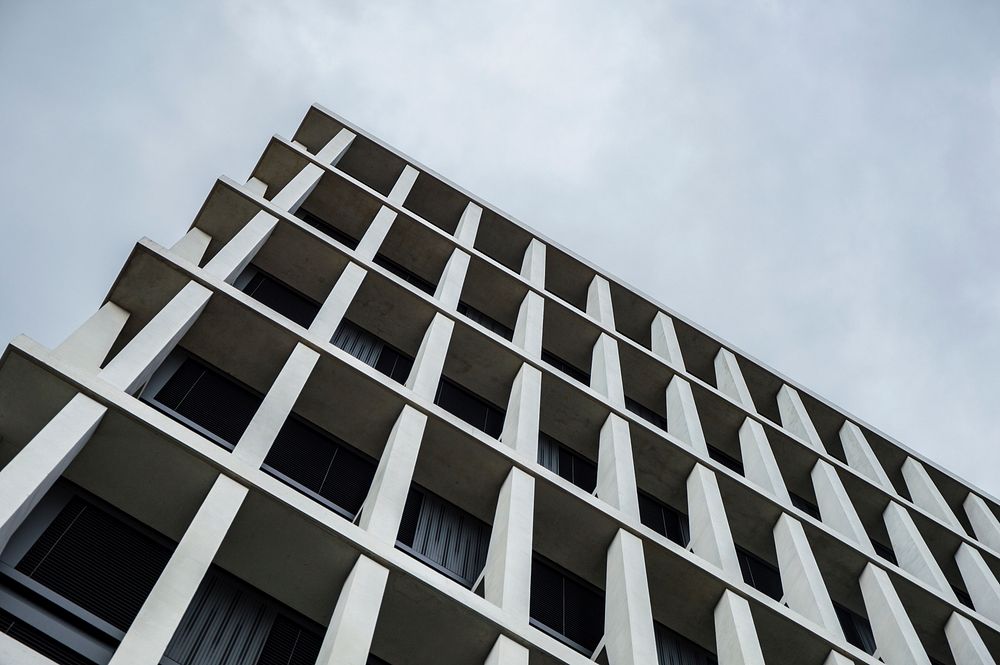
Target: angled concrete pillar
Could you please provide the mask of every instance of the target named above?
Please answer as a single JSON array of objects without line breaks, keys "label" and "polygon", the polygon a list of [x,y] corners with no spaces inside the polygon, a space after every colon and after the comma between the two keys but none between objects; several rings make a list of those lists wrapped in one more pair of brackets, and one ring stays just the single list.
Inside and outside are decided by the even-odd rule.
[{"label": "angled concrete pillar", "polygon": [[391,203],[397,205],[402,205],[405,201],[409,193],[419,174],[417,170],[410,165],[406,165],[391,190],[386,199]]},{"label": "angled concrete pillar", "polygon": [[696,464],[686,482],[690,533],[690,548],[695,554],[724,571],[736,579],[743,580],[728,520],[715,473],[700,464]]},{"label": "angled concrete pillar", "polygon": [[773,534],[779,569],[784,595],[784,602],[793,610],[807,619],[824,628],[838,639],[843,639],[843,633],[828,591],[801,523],[788,514],[782,514],[775,525]]},{"label": "angled concrete pillar", "polygon": [[544,321],[544,297],[533,291],[528,291],[523,299],[519,309],[512,338],[513,344],[521,348],[532,358],[540,358],[541,353]]},{"label": "angled concrete pillar", "polygon": [[132,395],[141,387],[194,323],[209,300],[211,293],[208,289],[192,281],[179,291],[99,373],[100,378]]},{"label": "angled concrete pillar", "polygon": [[356,254],[363,259],[370,261],[375,257],[397,216],[397,212],[386,206],[382,206],[360,240],[355,250]]},{"label": "angled concrete pillar", "polygon": [[747,480],[761,488],[786,505],[791,505],[790,497],[773,453],[771,445],[761,424],[748,416],[739,430],[739,437],[741,453],[744,469],[744,474]]},{"label": "angled concrete pillar", "polygon": [[852,541],[868,554],[874,555],[873,547],[861,520],[834,467],[821,459],[816,462],[811,473],[811,477],[822,522],[826,524]]},{"label": "angled concrete pillar", "polygon": [[907,457],[902,466],[902,474],[913,503],[924,510],[952,527],[960,533],[964,534],[965,530],[922,464],[912,457]]},{"label": "angled concrete pillar", "polygon": [[458,306],[470,260],[469,254],[456,248],[447,262],[437,285],[434,296],[441,304],[443,308],[454,310]]},{"label": "angled concrete pillar", "polygon": [[318,184],[324,172],[323,168],[315,164],[309,163],[297,174],[272,198],[271,202],[276,208],[294,213],[298,208],[312,192]]},{"label": "angled concrete pillar", "polygon": [[890,501],[882,515],[897,562],[900,567],[937,590],[946,598],[957,603],[957,598],[951,586],[906,509],[895,501]]},{"label": "angled concrete pillar", "polygon": [[485,661],[483,665],[528,665],[529,661],[529,651],[523,646],[501,634],[496,641]]},{"label": "angled concrete pillar", "polygon": [[469,248],[473,247],[475,242],[482,214],[482,208],[473,202],[469,202],[463,212],[455,232],[456,241],[462,246]]},{"label": "angled concrete pillar", "polygon": [[514,380],[509,398],[500,440],[534,463],[537,459],[540,411],[541,373],[538,369],[524,362]]},{"label": "angled concrete pillar", "polygon": [[62,474],[93,434],[106,411],[106,407],[78,392],[0,471],[0,552],[5,547],[8,540],[39,501]]},{"label": "angled concrete pillar", "polygon": [[832,650],[824,662],[824,665],[855,665],[854,661],[839,653]]},{"label": "angled concrete pillar", "polygon": [[177,256],[186,260],[196,265],[199,265],[211,241],[211,236],[196,227],[192,227],[187,233],[170,248],[170,251]]},{"label": "angled concrete pillar", "polygon": [[980,552],[966,543],[961,543],[955,555],[955,560],[960,573],[976,611],[996,622],[1000,623],[1000,585]]},{"label": "angled concrete pillar", "polygon": [[128,631],[112,657],[109,665],[154,665],[158,664],[236,516],[248,491],[246,487],[221,474],[215,482],[173,553]]},{"label": "angled concrete pillar", "polygon": [[404,507],[411,483],[427,418],[424,414],[406,404],[395,422],[379,462],[372,484],[362,508],[359,525],[370,533],[391,544],[395,544]]},{"label": "angled concrete pillar", "polygon": [[354,299],[368,271],[354,263],[348,263],[323,303],[309,328],[310,333],[326,341],[330,341],[333,337],[343,318]]},{"label": "angled concrete pillar", "polygon": [[692,391],[688,381],[675,374],[668,385],[666,391],[666,404],[668,433],[676,437],[703,455],[708,456],[708,450]]},{"label": "angled concrete pillar", "polygon": [[593,348],[592,357],[591,380],[591,388],[603,395],[615,406],[620,409],[624,409],[624,390],[617,341],[606,333],[601,333]]},{"label": "angled concrete pillar", "polygon": [[778,391],[777,400],[781,424],[784,429],[803,440],[814,449],[821,452],[825,452],[825,447],[806,410],[798,392],[786,384]]},{"label": "angled concrete pillar", "polygon": [[971,621],[954,611],[945,626],[945,634],[956,665],[997,665],[992,657],[982,639]]},{"label": "angled concrete pillar", "polygon": [[657,312],[651,323],[651,352],[676,368],[685,371],[685,366],[672,318],[663,312]]},{"label": "angled concrete pillar", "polygon": [[234,449],[232,454],[247,462],[252,468],[259,468],[263,463],[275,439],[291,412],[300,394],[319,359],[319,353],[299,342],[290,354]]},{"label": "angled concrete pillar", "polygon": [[419,395],[427,399],[434,399],[446,359],[449,344],[454,325],[454,321],[440,313],[436,313],[423,338],[405,385]]},{"label": "angled concrete pillar", "polygon": [[967,516],[978,540],[995,551],[1000,552],[1000,522],[984,500],[980,497],[970,492],[963,505]]},{"label": "angled concrete pillar", "polygon": [[492,528],[484,574],[484,598],[527,624],[530,606],[530,588],[534,500],[534,478],[517,468],[512,468],[500,491]]},{"label": "angled concrete pillar", "polygon": [[546,246],[540,240],[533,238],[526,249],[522,262],[520,274],[524,278],[532,285],[537,288],[543,289],[545,285]]},{"label": "angled concrete pillar", "polygon": [[328,165],[335,166],[346,152],[355,138],[355,134],[346,128],[342,128],[337,134],[324,145],[316,154],[316,160]]},{"label": "angled concrete pillar", "polygon": [[870,446],[864,434],[858,426],[850,421],[845,421],[839,432],[841,442],[849,466],[889,492],[895,494],[895,489],[874,452]]},{"label": "angled concrete pillar", "polygon": [[649,665],[657,662],[657,651],[642,541],[632,533],[620,528],[607,552],[605,604],[605,636],[608,659],[612,665]]},{"label": "angled concrete pillar", "polygon": [[917,634],[886,572],[869,562],[860,576],[860,586],[864,602],[880,656],[887,665],[931,665]]},{"label": "angled concrete pillar", "polygon": [[267,240],[277,223],[277,218],[265,211],[260,211],[239,231],[228,242],[203,268],[206,272],[230,284],[244,270]]},{"label": "angled concrete pillar", "polygon": [[714,617],[719,665],[766,665],[764,660],[748,601],[727,589],[714,610]]},{"label": "angled concrete pillar", "polygon": [[255,177],[250,177],[244,185],[244,188],[262,199],[265,196],[268,185],[263,181]]},{"label": "angled concrete pillar", "polygon": [[738,364],[738,360],[732,352],[725,348],[720,348],[714,362],[716,378],[716,386],[720,392],[729,397],[750,411],[757,413],[749,390]]},{"label": "angled concrete pillar", "polygon": [[129,312],[109,301],[90,317],[53,350],[52,357],[73,365],[79,368],[94,372],[98,370],[113,346],[129,317]]},{"label": "angled concrete pillar", "polygon": [[599,443],[598,472],[596,492],[598,497],[615,508],[630,516],[634,521],[639,521],[638,493],[628,421],[613,413],[608,416],[600,431]]},{"label": "angled concrete pillar", "polygon": [[389,572],[386,568],[361,554],[353,567],[339,595],[316,661],[316,665],[366,665],[368,659]]},{"label": "angled concrete pillar", "polygon": [[588,288],[586,307],[586,313],[610,329],[615,329],[614,313],[609,283],[603,276],[595,275]]}]

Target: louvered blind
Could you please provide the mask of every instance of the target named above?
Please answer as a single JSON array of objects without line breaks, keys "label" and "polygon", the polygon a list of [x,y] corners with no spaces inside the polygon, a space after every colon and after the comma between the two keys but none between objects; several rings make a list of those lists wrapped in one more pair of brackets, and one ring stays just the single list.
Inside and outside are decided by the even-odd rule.
[{"label": "louvered blind", "polygon": [[587,492],[593,492],[596,487],[597,477],[597,465],[590,460],[572,450],[544,432],[539,432],[538,451],[538,463]]},{"label": "louvered blind", "polygon": [[835,602],[834,608],[846,639],[849,643],[871,655],[876,651],[876,644],[870,623],[867,618]]},{"label": "louvered blind", "polygon": [[490,436],[498,438],[502,432],[504,416],[504,411],[486,401],[468,390],[449,380],[442,378],[439,384],[435,398],[435,403],[467,423],[483,431]]},{"label": "louvered blind", "polygon": [[60,643],[42,631],[27,623],[0,609],[0,631],[48,658],[59,665],[95,665],[92,661],[78,654],[71,649]]},{"label": "louvered blind", "polygon": [[316,215],[304,209],[300,206],[296,211],[294,215],[306,223],[320,231],[331,238],[345,245],[351,249],[355,249],[359,241],[349,234],[332,225]]},{"label": "louvered blind", "polygon": [[249,280],[242,288],[245,293],[261,303],[307,329],[314,319],[320,308],[319,304],[268,274],[253,266],[249,266],[246,270],[252,274]]},{"label": "louvered blind", "polygon": [[378,337],[355,324],[345,319],[340,324],[331,341],[335,345],[365,363],[400,383],[405,382],[412,367],[413,359],[407,355],[388,345]]},{"label": "louvered blind", "polygon": [[513,336],[513,331],[503,324],[488,315],[464,302],[460,301],[457,307],[458,312],[476,323],[482,327],[510,341]]},{"label": "louvered blind", "polygon": [[781,600],[783,593],[782,584],[778,568],[737,545],[736,550],[741,572],[745,582],[765,594],[776,600]]},{"label": "louvered blind", "polygon": [[573,647],[590,656],[604,635],[604,601],[603,594],[584,583],[561,571],[552,565],[535,557],[532,562],[530,614],[532,620],[565,637]]},{"label": "louvered blind", "polygon": [[658,660],[658,665],[717,665],[718,661],[712,653],[663,625],[659,623],[654,623],[654,632],[656,641]]},{"label": "louvered blind", "polygon": [[639,492],[638,499],[641,523],[685,548],[689,541],[689,529],[687,516],[672,508],[643,492]]}]

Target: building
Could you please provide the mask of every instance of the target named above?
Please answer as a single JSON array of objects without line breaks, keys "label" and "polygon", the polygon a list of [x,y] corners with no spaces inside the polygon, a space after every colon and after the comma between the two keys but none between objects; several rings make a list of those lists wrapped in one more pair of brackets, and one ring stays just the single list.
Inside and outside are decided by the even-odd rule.
[{"label": "building", "polygon": [[290,141],[272,138],[246,184],[219,179],[186,234],[169,249],[145,238],[136,246],[99,310],[53,350],[20,336],[5,350],[0,366],[0,660],[3,664],[226,665],[459,665],[646,664],[697,665],[992,664],[1000,649],[1000,529],[997,501],[841,411],[324,109],[312,107]]}]

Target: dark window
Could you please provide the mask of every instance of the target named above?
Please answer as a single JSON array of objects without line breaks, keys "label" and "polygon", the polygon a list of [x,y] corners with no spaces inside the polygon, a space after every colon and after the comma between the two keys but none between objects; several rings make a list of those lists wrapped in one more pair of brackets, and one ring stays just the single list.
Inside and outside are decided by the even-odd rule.
[{"label": "dark window", "polygon": [[821,520],[820,512],[818,506],[806,499],[794,493],[790,492],[789,493],[792,505],[817,520]]},{"label": "dark window", "polygon": [[421,277],[410,270],[380,254],[374,257],[373,263],[381,267],[422,291],[428,294],[433,295],[435,291],[435,284]]},{"label": "dark window", "polygon": [[163,364],[144,392],[144,399],[184,423],[197,429],[225,447],[232,448],[239,440],[262,402],[260,396],[219,371],[194,358],[175,355]]},{"label": "dark window", "polygon": [[966,589],[965,589],[953,584],[951,586],[959,602],[969,608],[975,610],[972,600]]},{"label": "dark window", "polygon": [[597,479],[597,465],[592,461],[573,451],[549,435],[539,431],[538,450],[538,463],[553,472],[589,493],[595,491]]},{"label": "dark window", "polygon": [[45,656],[59,665],[93,665],[94,661],[80,655],[45,632],[9,613],[0,608],[0,631]]},{"label": "dark window", "polygon": [[780,601],[783,595],[780,573],[777,567],[746,550],[737,546],[736,549],[742,575],[745,582],[756,589],[776,600]]},{"label": "dark window", "polygon": [[459,302],[457,310],[462,315],[478,324],[482,327],[493,332],[499,336],[509,340],[513,338],[513,331],[509,328],[495,319],[463,302]]},{"label": "dark window", "polygon": [[710,458],[740,475],[744,475],[744,469],[742,461],[711,445],[707,445],[708,453]]},{"label": "dark window", "polygon": [[471,588],[484,568],[490,539],[490,526],[457,506],[421,488],[411,487],[404,509],[398,539],[403,549],[467,587]]},{"label": "dark window", "polygon": [[647,494],[639,492],[638,499],[641,523],[685,548],[690,540],[687,516],[680,512],[666,505]]},{"label": "dark window", "polygon": [[319,310],[320,304],[272,276],[251,265],[234,281],[234,286],[261,303],[303,327],[308,328]]},{"label": "dark window", "polygon": [[876,645],[870,624],[867,618],[835,602],[834,608],[846,638],[849,643],[871,655],[875,653]]},{"label": "dark window", "polygon": [[541,353],[541,358],[544,362],[557,369],[586,386],[590,386],[590,375],[552,353],[543,349]]},{"label": "dark window", "polygon": [[405,383],[413,364],[413,359],[409,356],[387,344],[380,338],[345,319],[340,324],[331,341],[335,345],[365,363],[400,383]]},{"label": "dark window", "polygon": [[604,603],[603,592],[536,556],[532,561],[530,615],[532,624],[555,636],[561,636],[566,643],[585,654],[591,655],[604,635]]},{"label": "dark window", "polygon": [[717,665],[718,662],[714,654],[661,624],[654,622],[654,630],[658,659],[658,665]]},{"label": "dark window", "polygon": [[895,565],[898,563],[892,548],[877,541],[871,540],[872,545],[875,552],[878,556]]},{"label": "dark window", "polygon": [[435,398],[435,403],[467,423],[483,431],[490,436],[498,439],[502,431],[505,412],[462,387],[442,377]]},{"label": "dark window", "polygon": [[293,415],[286,420],[269,451],[264,463],[265,470],[351,519],[357,514],[368,493],[375,471],[375,463],[342,441]]},{"label": "dark window", "polygon": [[667,431],[667,421],[665,417],[634,400],[626,396],[625,399],[625,405],[626,409],[636,415],[664,431]]},{"label": "dark window", "polygon": [[389,665],[389,663],[381,659],[376,657],[373,655],[369,655],[366,665]]},{"label": "dark window", "polygon": [[328,223],[316,215],[300,207],[293,214],[307,224],[315,228],[321,232],[351,249],[355,249],[358,244],[358,240],[341,230]]}]

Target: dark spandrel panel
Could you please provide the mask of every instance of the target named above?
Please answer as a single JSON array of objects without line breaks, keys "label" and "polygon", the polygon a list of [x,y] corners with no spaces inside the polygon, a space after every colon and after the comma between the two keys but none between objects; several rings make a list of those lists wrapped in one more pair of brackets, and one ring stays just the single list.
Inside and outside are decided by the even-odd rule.
[{"label": "dark spandrel panel", "polygon": [[667,431],[667,421],[665,417],[634,400],[626,396],[625,399],[625,406],[627,410],[631,412],[662,430]]},{"label": "dark spandrel panel", "polygon": [[285,616],[279,615],[275,620],[256,665],[314,665],[318,657],[322,641],[322,636],[304,628]]},{"label": "dark spandrel panel", "polygon": [[589,386],[590,382],[590,375],[552,353],[544,349],[542,349],[541,358],[544,362],[557,369],[584,385]]},{"label": "dark spandrel panel", "polygon": [[16,566],[17,570],[122,631],[128,629],[170,557],[171,549],[155,541],[80,498],[73,498],[62,510]]},{"label": "dark spandrel panel", "polygon": [[504,411],[490,404],[478,396],[450,381],[442,378],[439,384],[435,399],[435,403],[470,425],[483,431],[490,436],[498,438],[502,432],[504,416]]},{"label": "dark spandrel panel", "polygon": [[512,330],[495,319],[463,302],[459,302],[457,310],[462,315],[478,324],[482,327],[508,340],[512,339],[513,334]]},{"label": "dark spandrel panel", "polygon": [[96,665],[93,661],[78,654],[42,631],[4,611],[0,609],[0,632],[4,633],[48,658],[59,665]]},{"label": "dark spandrel panel", "polygon": [[744,549],[737,547],[737,556],[743,577],[745,582],[756,589],[776,600],[781,600],[783,592],[779,569]]},{"label": "dark spandrel panel", "polygon": [[709,444],[707,447],[710,458],[740,475],[744,475],[744,469],[742,461]]},{"label": "dark spandrel panel", "polygon": [[872,539],[873,548],[877,555],[895,565],[897,562],[894,552],[892,548]]},{"label": "dark spandrel panel", "polygon": [[340,446],[333,460],[326,478],[318,492],[322,497],[343,508],[352,515],[356,515],[360,510],[369,490],[375,474],[375,466],[372,462],[344,446]]},{"label": "dark spandrel panel", "polygon": [[315,228],[331,238],[352,249],[356,248],[358,244],[358,240],[314,214],[300,207],[293,214],[307,224]]},{"label": "dark spandrel panel", "polygon": [[411,488],[408,494],[400,524],[397,540],[407,546],[412,546],[414,542],[420,517],[424,494],[418,490]]},{"label": "dark spandrel panel", "polygon": [[566,638],[571,645],[590,656],[604,635],[604,599],[601,593],[543,561],[533,558],[532,565],[530,615],[533,621]]},{"label": "dark spandrel panel", "polygon": [[572,450],[546,433],[539,431],[538,463],[563,478],[587,492],[592,492],[596,488],[597,474],[597,466],[593,462]]},{"label": "dark spandrel panel", "polygon": [[373,263],[379,266],[420,290],[432,296],[435,290],[435,285],[431,282],[423,278],[401,265],[380,254],[374,257]]},{"label": "dark spandrel panel", "polygon": [[875,639],[868,619],[835,602],[834,608],[846,639],[849,643],[871,655],[876,651]]},{"label": "dark spandrel panel", "polygon": [[658,665],[717,665],[717,660],[714,654],[661,624],[655,622],[654,627],[658,659]]},{"label": "dark spandrel panel", "polygon": [[534,620],[561,634],[565,631],[563,607],[564,600],[563,591],[563,577],[559,572],[534,558],[532,562],[531,579],[530,616]]},{"label": "dark spandrel panel", "polygon": [[256,268],[249,268],[256,273],[242,289],[245,293],[259,302],[303,327],[308,328],[319,311],[320,305],[312,300]]},{"label": "dark spandrel panel", "polygon": [[639,491],[638,498],[641,523],[685,548],[689,541],[689,534],[687,516],[655,499],[647,494]]},{"label": "dark spandrel panel", "polygon": [[820,512],[818,508],[815,504],[800,496],[791,492],[789,492],[792,505],[817,520],[821,520]]},{"label": "dark spandrel panel", "polygon": [[565,636],[591,652],[597,647],[604,634],[604,599],[600,594],[581,584],[571,579],[565,579]]}]

